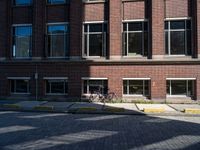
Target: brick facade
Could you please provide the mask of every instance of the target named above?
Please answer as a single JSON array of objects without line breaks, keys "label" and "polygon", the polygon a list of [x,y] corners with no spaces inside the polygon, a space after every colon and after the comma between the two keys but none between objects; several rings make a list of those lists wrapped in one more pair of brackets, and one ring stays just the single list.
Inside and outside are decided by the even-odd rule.
[{"label": "brick facade", "polygon": [[[48,97],[45,93],[45,84],[44,77],[68,77],[68,95],[64,97],[65,100],[72,99],[80,99],[82,96],[83,84],[82,77],[101,78],[108,78],[108,86],[110,90],[115,92],[119,97],[123,97],[123,78],[150,78],[150,99],[157,101],[164,101],[167,99],[166,94],[166,78],[195,78],[195,100],[200,100],[200,62],[199,58],[200,50],[200,0],[135,0],[113,0],[94,2],[82,2],[82,0],[71,0],[70,4],[56,5],[50,5],[42,0],[33,0],[32,6],[12,6],[11,0],[1,0],[0,3],[2,7],[0,10],[1,15],[0,22],[0,98],[13,98],[24,97],[21,95],[14,95],[10,94],[10,83],[7,77],[30,77],[30,94],[27,98],[34,99],[36,95],[36,89],[38,93],[38,97],[42,99]],[[165,41],[164,22],[166,18],[192,18],[192,55],[179,57],[173,56],[166,56],[165,51]],[[122,22],[126,20],[132,21],[135,20],[147,20],[149,25],[149,39],[148,56],[140,58],[136,57],[124,58],[122,55]],[[83,22],[102,21],[108,23],[107,44],[107,56],[103,59],[96,58],[90,59],[82,59],[82,44]],[[65,22],[69,23],[70,33],[70,38],[69,59],[48,59],[46,55],[46,40],[45,36],[47,23],[56,23],[58,22]],[[28,60],[16,60],[11,57],[12,40],[12,32],[11,28],[13,24],[32,24],[33,29],[32,40],[32,58]],[[36,86],[36,81],[34,77],[36,72],[38,73],[38,89]]]}]

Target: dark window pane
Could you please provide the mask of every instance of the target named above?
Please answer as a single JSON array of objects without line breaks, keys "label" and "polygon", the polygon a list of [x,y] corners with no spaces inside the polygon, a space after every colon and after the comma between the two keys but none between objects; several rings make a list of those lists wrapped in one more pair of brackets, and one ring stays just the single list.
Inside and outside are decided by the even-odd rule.
[{"label": "dark window pane", "polygon": [[181,54],[185,54],[185,32],[183,31],[174,31],[172,32],[171,33],[171,54],[175,54],[176,55]]},{"label": "dark window pane", "polygon": [[191,20],[188,20],[186,21],[187,25],[187,29],[190,30],[191,28]]},{"label": "dark window pane", "polygon": [[90,24],[89,27],[89,32],[102,32],[102,24]]},{"label": "dark window pane", "polygon": [[144,31],[148,32],[148,22],[144,22]]},{"label": "dark window pane", "polygon": [[128,94],[128,90],[127,92],[128,88],[127,85],[128,87],[127,82],[129,81],[126,80],[124,81],[123,82],[123,94]]},{"label": "dark window pane", "polygon": [[185,29],[185,21],[171,21],[170,23],[171,29]]},{"label": "dark window pane", "polygon": [[130,80],[129,83],[129,94],[134,94],[143,95],[143,81],[141,80]]},{"label": "dark window pane", "polygon": [[165,28],[167,31],[168,27],[168,23],[170,22],[166,21],[165,22]]},{"label": "dark window pane", "polygon": [[187,54],[190,55],[191,55],[191,48],[192,50],[191,45],[192,44],[191,37],[191,30],[187,30],[186,33],[187,31]]},{"label": "dark window pane", "polygon": [[14,93],[15,91],[15,80],[11,80],[10,83],[11,83],[10,87],[11,85],[11,92]]},{"label": "dark window pane", "polygon": [[123,55],[126,56],[127,56],[127,33],[123,33],[122,35],[123,37],[123,42],[122,40],[123,44],[122,42],[123,48]]},{"label": "dark window pane", "polygon": [[142,54],[142,33],[129,33],[128,37],[129,36],[128,40],[129,39],[128,44],[129,48],[128,46],[128,52],[129,54],[127,55],[133,55]]},{"label": "dark window pane", "polygon": [[28,5],[32,4],[32,0],[14,0],[14,5]]},{"label": "dark window pane", "polygon": [[142,22],[136,22],[132,23],[128,23],[128,30],[131,31],[142,31],[143,30],[142,27]]},{"label": "dark window pane", "polygon": [[59,33],[63,34],[69,32],[68,25],[49,25],[48,28],[48,33],[51,34],[61,34]]},{"label": "dark window pane", "polygon": [[167,89],[167,95],[170,95],[170,81],[168,79],[166,85],[167,83],[166,91]]},{"label": "dark window pane", "polygon": [[50,84],[47,80],[46,82],[46,93],[51,93],[50,88]]},{"label": "dark window pane", "polygon": [[52,82],[51,85],[51,93],[59,93],[57,94],[61,93],[64,93],[64,82]]},{"label": "dark window pane", "polygon": [[186,81],[184,80],[177,81],[179,80],[175,81],[173,80],[171,81],[172,95],[187,95],[186,88]]},{"label": "dark window pane", "polygon": [[168,50],[169,52],[168,48],[170,47],[168,47],[169,43],[168,44],[169,37],[168,36],[168,32],[166,30],[165,35],[165,48],[166,54],[169,54]]},{"label": "dark window pane", "polygon": [[84,84],[83,82],[84,86],[83,84],[84,88],[84,91],[82,92],[87,93],[88,93],[87,88],[87,80],[84,80]]},{"label": "dark window pane", "polygon": [[147,56],[148,54],[148,32],[144,32],[144,56]]},{"label": "dark window pane", "polygon": [[89,56],[102,56],[102,48],[103,44],[102,46],[103,43],[102,38],[102,34],[90,34],[89,37]]},{"label": "dark window pane", "polygon": [[144,92],[145,96],[149,96],[150,92],[149,85],[150,87],[150,81],[146,80],[145,79],[144,84],[145,88],[144,86],[145,91]]},{"label": "dark window pane", "polygon": [[30,81],[26,80],[16,80],[15,84],[16,83],[15,87],[16,87],[15,91],[16,90],[15,92],[18,93],[28,93],[29,91],[28,92],[29,87],[28,89],[28,82]]},{"label": "dark window pane", "polygon": [[68,2],[70,0],[48,0],[48,3],[53,4],[62,4]]},{"label": "dark window pane", "polygon": [[127,31],[127,23],[123,23],[123,31]]}]

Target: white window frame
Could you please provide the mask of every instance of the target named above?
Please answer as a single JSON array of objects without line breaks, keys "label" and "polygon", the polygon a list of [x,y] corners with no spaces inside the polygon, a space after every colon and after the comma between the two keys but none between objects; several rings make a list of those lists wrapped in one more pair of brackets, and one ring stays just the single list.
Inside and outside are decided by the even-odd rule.
[{"label": "white window frame", "polygon": [[[103,32],[104,30],[104,24],[108,25],[107,22],[108,21],[85,21],[87,22],[83,22],[82,31],[82,57],[85,58],[91,58],[91,59],[95,58],[93,59],[97,58],[106,57],[107,47],[107,32]],[[102,42],[103,40],[102,50],[103,56],[89,56],[89,35],[91,34],[102,34]],[[89,30],[89,26],[93,24],[102,24],[102,32],[94,32],[90,33]],[[85,33],[87,36],[87,53],[85,56]],[[84,31],[85,27],[85,25],[87,25],[87,29],[88,31],[86,32]]]},{"label": "white window frame", "polygon": [[[168,50],[164,50],[169,52],[168,53],[168,54],[165,55],[177,57],[178,56],[188,56],[187,41],[187,21],[190,20],[191,22],[191,27],[192,25],[192,21],[191,17],[183,17],[179,18],[165,18],[165,20],[163,21],[168,22],[168,29],[164,29],[165,35],[167,31],[168,37],[168,43],[165,42],[165,46],[167,43],[168,47]],[[181,55],[174,54],[176,55],[172,54],[171,53],[171,31],[184,31],[185,33],[185,44],[184,42],[185,46],[185,54],[179,54]],[[171,21],[184,21],[185,23],[185,28],[183,29],[171,29]],[[192,29],[191,30],[192,32]],[[166,49],[166,46],[165,47]]]},{"label": "white window frame", "polygon": [[[193,85],[196,80],[196,78],[166,78],[166,84],[168,80],[169,82],[170,80],[170,88],[169,86],[170,90],[170,94],[166,93],[166,96],[170,98],[171,97],[189,97],[186,95],[188,95],[188,81],[195,81],[193,83]],[[186,81],[186,92],[187,94],[185,95],[172,95],[172,90],[171,81],[178,81],[176,80]],[[166,87],[167,89],[167,84]],[[194,85],[193,86],[194,88]]]},{"label": "white window frame", "polygon": [[[149,90],[149,94],[147,95],[145,95],[145,81],[149,81],[150,83],[151,79],[152,78],[122,78],[123,82],[126,81],[127,81],[127,94],[124,94],[124,84],[123,86],[122,84],[123,88],[122,89],[123,97],[131,97],[129,96],[138,97],[146,97],[150,96],[150,92]],[[143,81],[143,94],[129,94],[129,81],[133,80],[132,81],[136,80]],[[150,86],[149,89],[150,90]]]},{"label": "white window frame", "polygon": [[[144,52],[145,54],[144,49],[144,23],[146,22],[148,25],[148,29],[147,31],[149,35],[149,24],[148,19],[135,19],[133,20],[124,20],[122,21],[122,26],[121,31],[123,35],[123,33],[127,33],[127,34],[125,38],[127,39],[126,47],[126,51],[127,55],[124,55],[122,56],[125,57],[130,57],[139,56],[143,56],[144,58]],[[129,55],[127,54],[131,54],[129,52],[128,44],[128,40],[129,38],[128,33],[142,33],[142,40],[143,38],[142,43],[142,55],[137,55],[139,54],[133,55]],[[129,23],[135,23],[137,22],[142,22],[142,30],[140,31],[129,31],[128,28]],[[124,26],[123,25],[126,24],[126,26],[127,30],[125,32],[123,29]],[[149,46],[149,41],[148,43],[148,48]],[[124,48],[123,49],[124,51]]]},{"label": "white window frame", "polygon": [[[65,92],[65,84],[67,84],[68,87],[68,77],[45,77],[43,78],[45,81],[45,95],[50,96],[57,96],[55,95],[60,96],[68,95],[68,90],[66,94]],[[63,91],[64,91],[63,93],[47,93],[47,82],[50,80],[55,80],[59,81],[59,80],[64,82],[64,87]],[[51,84],[50,86],[50,92],[51,90]]]},{"label": "white window frame", "polygon": [[92,77],[83,77],[81,78],[82,80],[82,95],[85,96],[89,96],[90,94],[91,93],[84,93],[84,81],[87,81],[87,92],[89,91],[89,87],[88,82],[91,80],[97,80],[102,81],[102,85],[103,83],[103,81],[106,80],[108,81],[108,78],[104,78],[100,77],[96,78]]},{"label": "white window frame", "polygon": [[[31,94],[30,91],[30,79],[32,78],[28,77],[7,77],[7,78],[10,82],[10,94],[17,95],[30,95]],[[12,92],[11,88],[12,89],[11,85],[11,81],[14,81],[14,87],[15,85],[14,90],[15,92],[16,90],[16,81],[19,80],[28,80],[27,85],[27,93],[24,93]]]}]

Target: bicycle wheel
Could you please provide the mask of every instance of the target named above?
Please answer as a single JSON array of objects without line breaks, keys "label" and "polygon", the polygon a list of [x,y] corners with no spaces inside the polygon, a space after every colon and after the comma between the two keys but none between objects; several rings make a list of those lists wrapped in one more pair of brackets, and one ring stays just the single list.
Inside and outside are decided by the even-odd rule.
[{"label": "bicycle wheel", "polygon": [[98,96],[97,94],[91,94],[89,98],[89,102],[95,102]]},{"label": "bicycle wheel", "polygon": [[108,102],[113,102],[118,99],[116,94],[113,92],[109,93],[108,92],[107,99]]}]

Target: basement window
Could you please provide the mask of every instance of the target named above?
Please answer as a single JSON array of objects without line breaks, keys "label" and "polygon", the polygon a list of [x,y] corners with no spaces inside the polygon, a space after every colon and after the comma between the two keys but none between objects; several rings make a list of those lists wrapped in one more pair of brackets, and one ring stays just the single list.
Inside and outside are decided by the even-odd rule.
[{"label": "basement window", "polygon": [[48,79],[50,80],[46,80],[46,94],[49,95],[66,95],[68,92],[68,81],[64,79]]},{"label": "basement window", "polygon": [[177,96],[192,97],[194,96],[195,86],[195,80],[189,80],[185,79],[187,80],[182,79],[178,80],[179,79],[172,79],[174,80],[169,80],[165,81],[167,82],[167,96]]},{"label": "basement window", "polygon": [[27,79],[22,80],[24,79],[17,79],[15,80],[10,80],[11,94],[30,94],[30,87],[29,80]]}]

